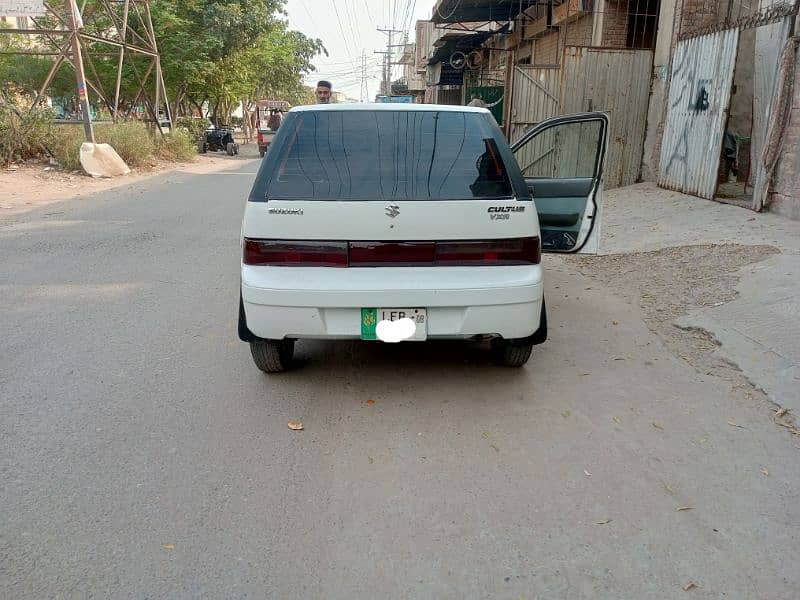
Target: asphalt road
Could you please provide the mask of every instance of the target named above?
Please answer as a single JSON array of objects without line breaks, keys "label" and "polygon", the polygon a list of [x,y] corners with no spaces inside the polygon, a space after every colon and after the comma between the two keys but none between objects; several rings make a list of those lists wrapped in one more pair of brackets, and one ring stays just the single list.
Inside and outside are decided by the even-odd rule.
[{"label": "asphalt road", "polygon": [[[796,598],[800,579],[800,441],[772,423],[769,410],[745,392],[692,369],[646,328],[637,309],[575,273],[567,260],[546,259],[551,336],[522,371],[494,367],[484,347],[444,343],[396,346],[319,342],[298,344],[300,369],[268,378],[252,365],[247,347],[236,338],[240,217],[258,161],[241,159],[234,171],[205,175],[175,173],[90,198],[60,203],[0,224],[0,597],[5,598]],[[302,420],[305,431],[289,431],[288,420]]]}]

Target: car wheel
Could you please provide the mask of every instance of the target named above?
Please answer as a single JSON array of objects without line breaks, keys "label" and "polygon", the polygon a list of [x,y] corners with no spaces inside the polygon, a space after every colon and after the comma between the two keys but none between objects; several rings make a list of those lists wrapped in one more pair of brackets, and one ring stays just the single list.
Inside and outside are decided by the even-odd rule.
[{"label": "car wheel", "polygon": [[261,158],[263,158],[265,154],[265,150],[261,149],[260,148],[259,153]]},{"label": "car wheel", "polygon": [[294,352],[294,340],[258,340],[250,342],[251,354],[254,362],[259,369],[266,373],[277,373],[285,371],[290,367]]},{"label": "car wheel", "polygon": [[229,156],[234,156],[235,148],[235,144],[229,142],[226,146],[226,151]]},{"label": "car wheel", "polygon": [[522,341],[498,339],[492,341],[492,350],[495,362],[503,366],[512,367],[521,367],[527,363],[531,355],[533,343],[528,340]]}]

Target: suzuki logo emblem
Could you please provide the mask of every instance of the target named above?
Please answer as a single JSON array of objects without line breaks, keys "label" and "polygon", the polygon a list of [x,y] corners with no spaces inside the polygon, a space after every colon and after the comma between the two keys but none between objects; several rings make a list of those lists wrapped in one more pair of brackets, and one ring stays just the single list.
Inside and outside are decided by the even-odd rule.
[{"label": "suzuki logo emblem", "polygon": [[393,218],[397,217],[400,213],[400,207],[395,204],[391,204],[385,207],[385,213],[388,217]]}]

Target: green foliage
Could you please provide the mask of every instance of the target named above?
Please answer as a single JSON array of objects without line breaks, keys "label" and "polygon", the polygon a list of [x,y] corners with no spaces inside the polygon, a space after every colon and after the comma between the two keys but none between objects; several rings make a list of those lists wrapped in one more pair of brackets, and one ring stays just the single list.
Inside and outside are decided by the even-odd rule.
[{"label": "green foliage", "polygon": [[143,123],[131,121],[112,125],[100,125],[95,128],[95,136],[97,143],[109,143],[124,161],[131,167],[141,166],[154,156],[156,144],[153,136],[147,126]]},{"label": "green foliage", "polygon": [[175,129],[174,131],[166,135],[160,143],[157,154],[161,158],[165,160],[181,162],[187,162],[193,159],[197,153],[197,149],[196,138],[188,131],[184,129]]},{"label": "green foliage", "polygon": [[196,140],[201,136],[202,136],[205,130],[208,126],[208,121],[205,119],[189,117],[180,117],[176,119],[175,124],[176,128],[187,131],[192,137],[192,139]]},{"label": "green foliage", "polygon": [[52,130],[52,112],[47,109],[35,109],[31,112],[26,108],[20,108],[8,101],[0,100],[0,164],[6,164],[14,160],[33,158],[42,154]]},{"label": "green foliage", "polygon": [[232,109],[241,102],[266,97],[285,99],[294,104],[303,94],[302,76],[314,68],[311,61],[315,55],[326,52],[320,40],[309,38],[298,32],[288,30],[287,23],[282,19],[285,0],[153,0],[153,17],[169,94],[173,102],[189,99],[197,106],[208,100],[220,122],[229,122]]},{"label": "green foliage", "polygon": [[[321,42],[289,29],[285,17],[285,0],[151,0],[152,19],[161,57],[162,70],[174,118],[180,113],[179,107],[195,109],[207,100],[219,122],[230,122],[231,111],[242,102],[249,104],[260,98],[284,99],[295,105],[307,101],[307,93],[302,84],[303,76],[314,70],[312,59],[321,53],[327,53]],[[0,87],[18,89],[32,97],[43,83],[54,61],[54,56],[0,56]],[[90,79],[97,80],[113,102],[118,62],[114,47],[98,41],[86,42],[86,72]],[[124,111],[136,103],[140,79],[150,67],[150,57],[128,52],[123,69],[120,90],[120,106]],[[105,0],[86,0],[80,2],[85,18],[87,33],[106,37],[116,24],[104,14]],[[53,97],[74,97],[75,84],[73,68],[66,60],[58,70],[46,93]],[[0,39],[0,49],[30,49],[31,39],[18,35],[2,35]],[[135,18],[129,24],[132,39],[149,37]],[[60,50],[55,42],[43,38],[39,41],[50,51]],[[53,0],[49,3],[58,11],[66,6],[66,0]],[[58,25],[51,17],[40,21],[41,26],[54,28]],[[98,106],[97,94],[90,89],[90,99]],[[111,53],[101,57],[97,53]]]},{"label": "green foliage", "polygon": [[[188,132],[179,129],[161,139],[158,134],[153,134],[145,124],[137,122],[128,122],[115,125],[100,125],[94,128],[97,143],[109,143],[127,164],[132,167],[145,165],[155,156],[168,160],[182,162],[191,160],[196,155],[196,145],[193,137]],[[55,126],[46,146],[62,168],[69,171],[81,169],[79,153],[81,145],[85,140],[83,127],[79,124]]]},{"label": "green foliage", "polygon": [[80,170],[82,168],[80,162],[80,148],[85,139],[83,127],[78,124],[71,124],[67,125],[59,125],[54,127],[47,145],[48,149],[61,168],[68,171]]}]

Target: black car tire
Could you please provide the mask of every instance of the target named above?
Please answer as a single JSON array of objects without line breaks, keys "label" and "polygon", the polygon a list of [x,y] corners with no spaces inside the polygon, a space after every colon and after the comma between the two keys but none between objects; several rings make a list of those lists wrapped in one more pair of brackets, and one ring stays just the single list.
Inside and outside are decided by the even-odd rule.
[{"label": "black car tire", "polygon": [[291,365],[292,360],[294,353],[294,340],[263,340],[258,340],[250,341],[251,355],[256,366],[262,371],[266,373],[277,373],[286,371]]},{"label": "black car tire", "polygon": [[226,153],[230,156],[234,156],[235,150],[235,144],[231,142],[229,142],[226,146]]},{"label": "black car tire", "polygon": [[497,339],[492,341],[492,350],[495,362],[503,366],[516,368],[524,366],[528,361],[532,353],[533,343],[527,339],[524,341]]},{"label": "black car tire", "polygon": [[265,154],[265,150],[263,149],[259,149],[259,153],[261,158],[263,158]]}]

